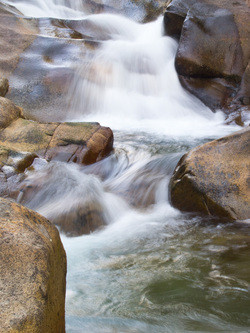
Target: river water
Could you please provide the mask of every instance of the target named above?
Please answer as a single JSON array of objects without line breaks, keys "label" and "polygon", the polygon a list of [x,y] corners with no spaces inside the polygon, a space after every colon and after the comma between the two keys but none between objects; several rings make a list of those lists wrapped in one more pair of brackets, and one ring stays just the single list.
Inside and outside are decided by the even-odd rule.
[{"label": "river water", "polygon": [[98,232],[77,237],[70,237],[60,233],[67,255],[68,264],[66,306],[66,332],[114,333],[132,332],[136,333],[227,332],[250,332],[250,267],[249,263],[250,231],[246,223],[228,223],[179,212],[170,205],[168,198],[168,183],[175,166],[183,153],[200,144],[236,131],[237,127],[224,125],[224,116],[220,111],[213,113],[181,87],[174,68],[174,58],[177,48],[176,41],[162,35],[162,18],[146,24],[140,24],[125,17],[108,13],[89,15],[83,1],[44,0],[20,1],[7,1],[16,6],[24,15],[34,17],[52,17],[87,21],[93,28],[93,34],[98,34],[99,45],[95,53],[88,54],[77,70],[67,97],[69,110],[65,121],[98,121],[102,125],[111,127],[114,132],[114,154],[93,166],[83,167],[59,162],[41,165],[28,176],[30,180],[49,175],[41,192],[28,205],[52,220],[60,213],[75,209],[80,201],[87,197],[101,205],[107,226]]}]

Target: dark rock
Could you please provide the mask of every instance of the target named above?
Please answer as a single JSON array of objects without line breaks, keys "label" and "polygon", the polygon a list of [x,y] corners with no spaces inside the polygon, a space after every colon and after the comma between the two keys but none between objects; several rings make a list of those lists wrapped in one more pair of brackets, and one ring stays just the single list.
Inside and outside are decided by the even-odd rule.
[{"label": "dark rock", "polygon": [[191,6],[197,2],[196,0],[183,1],[173,0],[167,8],[167,9],[164,15],[164,25],[165,33],[169,36],[179,40],[182,31],[182,27],[188,11]]},{"label": "dark rock", "polygon": [[4,97],[7,93],[9,88],[9,83],[7,79],[6,78],[2,78],[1,80],[0,78],[0,97]]},{"label": "dark rock", "polygon": [[71,210],[64,214],[60,214],[53,219],[53,223],[59,227],[61,231],[65,233],[69,236],[79,236],[85,234],[89,234],[101,228],[107,224],[104,215],[103,211],[103,207],[97,202],[85,202],[83,197],[83,203],[76,206]]},{"label": "dark rock", "polygon": [[249,61],[244,73],[242,77],[241,84],[238,92],[236,98],[244,105],[250,105],[250,61]]},{"label": "dark rock", "polygon": [[240,43],[238,30],[234,20],[233,14],[228,10],[219,8],[214,6],[197,3],[189,10],[183,26],[179,46],[176,57],[175,63],[177,72],[181,75],[186,76],[211,78],[218,77],[227,78],[237,82],[240,80],[243,70],[242,52]]},{"label": "dark rock", "polygon": [[5,128],[10,125],[13,121],[21,117],[23,117],[22,113],[22,109],[16,106],[14,103],[7,99],[2,97],[0,97],[0,130]]},{"label": "dark rock", "polygon": [[249,175],[250,165],[249,161],[250,145],[250,128],[246,127],[245,129],[223,138],[208,143],[200,146],[192,150],[183,156],[179,162],[171,179],[170,186],[171,199],[173,206],[183,211],[194,212],[226,218],[234,220],[244,220],[250,217],[250,180]]},{"label": "dark rock", "polygon": [[166,34],[179,39],[179,45],[176,57],[176,69],[182,85],[189,91],[199,98],[209,107],[213,110],[222,109],[227,113],[238,111],[245,105],[249,106],[249,71],[250,45],[249,41],[250,31],[250,23],[249,18],[250,12],[250,8],[244,0],[240,0],[236,2],[231,2],[223,0],[204,0],[200,1],[188,0],[173,0],[166,12],[164,18],[164,25]]}]

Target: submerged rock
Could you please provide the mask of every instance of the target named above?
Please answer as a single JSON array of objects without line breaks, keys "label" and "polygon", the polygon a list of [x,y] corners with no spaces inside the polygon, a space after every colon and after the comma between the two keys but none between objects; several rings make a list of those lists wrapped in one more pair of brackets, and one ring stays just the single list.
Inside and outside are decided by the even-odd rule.
[{"label": "submerged rock", "polygon": [[233,220],[242,220],[250,218],[250,176],[249,172],[250,168],[250,128],[248,127],[240,131],[233,134],[197,147],[183,156],[179,162],[170,181],[170,189],[171,199],[173,206],[183,211],[192,212],[198,212],[203,214],[227,218]]},{"label": "submerged rock", "polygon": [[20,192],[18,197],[18,201],[26,206],[39,212],[60,228],[60,230],[70,236],[78,236],[84,234],[88,234],[98,229],[107,224],[107,217],[105,213],[104,194],[102,186],[98,178],[91,176],[86,176],[81,170],[80,166],[74,165],[68,165],[64,163],[53,162],[46,163],[36,172],[28,172],[28,175],[19,188]]},{"label": "submerged rock", "polygon": [[112,152],[113,148],[113,131],[109,128],[103,127],[98,123],[41,123],[23,118],[22,109],[18,107],[8,99],[0,97],[0,196],[10,196],[13,198],[17,198],[17,184],[22,180],[24,171],[31,166],[35,158],[45,159],[48,161],[53,161],[72,162],[86,165],[94,163],[104,158]]},{"label": "submerged rock", "polygon": [[222,0],[209,0],[199,1],[189,0],[185,1],[181,0],[173,0],[166,12],[164,18],[165,33],[179,40],[179,45],[175,61],[177,73],[183,86],[188,90],[199,98],[209,107],[213,110],[221,108],[227,113],[235,111],[239,109],[244,105],[249,107],[250,103],[249,80],[249,69],[250,48],[249,44],[250,28],[250,23],[249,18],[250,12],[250,8],[244,0],[233,2]]},{"label": "submerged rock", "polygon": [[36,23],[32,20],[24,19],[20,17],[18,11],[13,9],[13,7],[4,4],[0,4],[0,47],[1,51],[0,60],[0,69],[1,73],[8,78],[10,74],[16,67],[19,61],[21,53],[25,51],[33,41],[38,31]]},{"label": "submerged rock", "polygon": [[103,208],[98,202],[86,202],[85,198],[81,198],[83,202],[78,205],[71,210],[63,214],[60,214],[53,219],[53,223],[59,227],[61,231],[70,236],[79,236],[85,234],[89,234],[101,228],[107,224],[104,217]]},{"label": "submerged rock", "polygon": [[66,255],[57,230],[48,220],[33,211],[2,198],[0,198],[0,227],[1,241],[0,245],[1,265],[1,279],[0,283],[1,297],[0,301],[1,307],[0,327],[2,332],[46,332],[50,333],[59,332],[65,332],[65,317],[64,319],[65,305],[66,275]]}]

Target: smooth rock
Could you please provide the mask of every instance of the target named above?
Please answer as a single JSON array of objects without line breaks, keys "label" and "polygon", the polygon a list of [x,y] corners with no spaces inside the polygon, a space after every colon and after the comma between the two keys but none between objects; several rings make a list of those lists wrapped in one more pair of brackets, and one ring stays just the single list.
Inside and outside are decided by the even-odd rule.
[{"label": "smooth rock", "polygon": [[[17,189],[18,184],[22,181],[25,176],[24,172],[32,165],[35,159],[45,159],[49,161],[74,162],[74,163],[88,165],[99,161],[109,155],[113,149],[113,131],[109,128],[103,127],[98,123],[40,123],[33,121],[20,118],[12,122],[9,126],[0,130],[0,196],[8,196],[16,200],[19,193]],[[10,104],[15,112],[8,114],[8,117],[2,112],[0,103],[0,123],[4,128],[14,117],[18,116],[20,109],[7,99],[1,98],[5,101]]]},{"label": "smooth rock", "polygon": [[241,110],[242,106],[247,106],[249,111],[249,85],[250,75],[249,71],[250,45],[249,41],[250,31],[250,23],[249,18],[250,12],[250,8],[245,0],[240,0],[236,2],[232,2],[224,0],[204,0],[200,1],[188,0],[173,0],[167,10],[164,16],[164,23],[165,33],[179,40],[179,45],[175,61],[176,69],[183,87],[200,99],[206,105],[214,111],[221,109],[227,114]]},{"label": "smooth rock", "polygon": [[247,127],[242,130],[233,134],[197,147],[183,156],[179,162],[170,181],[170,187],[171,201],[173,206],[183,211],[192,212],[197,212],[222,218],[224,217],[231,220],[244,220],[250,218],[250,127]]},{"label": "smooth rock", "polygon": [[[58,126],[55,131],[47,149],[46,150],[45,158],[48,160],[59,160],[68,162],[72,161],[76,163],[85,164],[90,164],[95,162],[109,154],[113,148],[113,132],[108,128],[102,127],[97,123],[75,123],[63,123]],[[101,134],[103,132],[102,141],[100,139]]]},{"label": "smooth rock", "polygon": [[11,101],[3,97],[0,97],[0,130],[5,128],[10,125],[13,121],[21,117],[23,117],[22,110],[22,109],[17,106]]},{"label": "smooth rock", "polygon": [[218,77],[227,78],[233,80],[240,81],[240,78],[244,71],[243,66],[242,52],[238,30],[234,20],[233,14],[227,9],[222,9],[212,5],[208,5],[197,3],[189,10],[182,28],[181,36],[175,62],[176,69],[178,73],[184,76],[201,77],[211,78]]},{"label": "smooth rock", "polygon": [[90,164],[100,160],[109,154],[113,148],[113,133],[109,128],[103,127],[96,123],[40,123],[33,121],[19,118],[6,128],[0,131],[0,145],[6,149],[10,149],[19,152],[24,152],[35,153],[40,157],[49,160],[59,160],[64,162],[68,162],[72,161],[76,163],[85,164]]},{"label": "smooth rock", "polygon": [[1,51],[0,58],[0,71],[4,76],[8,78],[10,74],[16,67],[19,61],[20,56],[24,50],[28,48],[34,40],[35,36],[38,32],[38,28],[34,20],[26,19],[19,17],[15,17],[13,13],[17,14],[17,11],[13,10],[12,7],[5,5],[0,5],[0,47]]},{"label": "smooth rock", "polygon": [[54,132],[58,124],[41,124],[37,122],[19,118],[10,125],[1,131],[0,132],[0,145],[6,148],[21,152],[28,152],[32,153],[34,152],[38,154],[44,156],[46,150],[50,142]]},{"label": "smooth rock", "polygon": [[104,215],[103,211],[103,207],[97,202],[86,202],[83,197],[83,203],[78,205],[71,210],[63,214],[60,214],[53,219],[53,223],[58,226],[61,232],[63,232],[69,236],[79,236],[85,234],[89,234],[101,228],[107,224]]},{"label": "smooth rock", "polygon": [[0,228],[1,240],[0,244],[1,268],[0,293],[1,314],[0,321],[1,332],[6,332],[61,333],[65,332],[65,317],[66,263],[66,255],[57,230],[48,220],[36,213],[24,207],[4,199],[0,197]]},{"label": "smooth rock", "polygon": [[75,165],[68,166],[66,163],[50,162],[41,167],[35,172],[31,171],[27,172],[27,178],[20,184],[19,189],[18,201],[22,204],[34,210],[39,212],[60,228],[60,231],[65,233],[70,236],[78,236],[84,234],[88,234],[98,229],[107,224],[107,214],[105,214],[105,205],[103,199],[104,193],[99,179],[93,176],[86,176],[79,166]]}]

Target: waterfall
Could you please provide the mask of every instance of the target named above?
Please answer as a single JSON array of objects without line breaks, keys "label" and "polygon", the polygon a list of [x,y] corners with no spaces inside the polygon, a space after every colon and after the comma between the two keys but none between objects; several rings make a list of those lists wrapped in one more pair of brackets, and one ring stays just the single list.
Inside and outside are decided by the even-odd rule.
[{"label": "waterfall", "polygon": [[118,16],[103,14],[88,17],[88,21],[94,27],[102,27],[103,40],[94,57],[90,56],[85,65],[79,68],[69,94],[71,101],[69,119],[99,121],[105,125],[110,126],[114,129],[121,129],[138,130],[173,136],[188,136],[201,137],[222,135],[231,130],[223,124],[224,117],[221,112],[213,113],[198,100],[185,91],[180,84],[174,66],[174,59],[178,44],[170,38],[162,36],[162,19],[143,25]]},{"label": "waterfall", "polygon": [[[114,130],[115,144],[115,153],[94,165],[84,166],[43,161],[33,165],[34,169],[27,172],[24,186],[37,185],[34,197],[21,192],[19,200],[53,221],[81,208],[85,204],[97,205],[105,226],[89,235],[70,237],[61,230],[61,237],[67,253],[68,263],[66,316],[67,332],[116,332],[157,333],[176,332],[244,332],[245,312],[249,309],[249,284],[244,279],[244,272],[238,277],[230,273],[230,259],[235,257],[235,248],[231,251],[230,246],[241,233],[235,237],[234,231],[219,224],[207,224],[205,219],[181,213],[170,205],[168,198],[168,182],[178,161],[187,150],[212,139],[234,132],[238,128],[224,124],[225,116],[219,109],[215,114],[196,98],[184,90],[180,84],[174,65],[177,43],[162,33],[162,16],[153,22],[141,24],[121,15],[109,13],[90,14],[88,1],[76,0],[9,0],[4,2],[13,5],[27,17],[50,17],[73,20],[75,29],[84,35],[87,29],[91,40],[95,42],[94,49],[86,50],[69,88],[67,99],[68,111],[66,121],[95,121]],[[240,261],[246,262],[249,255],[249,239],[241,250]],[[92,3],[118,6],[118,1],[106,0],[93,0]],[[243,315],[239,321],[235,313],[235,299]],[[234,271],[241,270],[241,266],[234,263]],[[233,295],[231,304],[227,303],[230,295]]]}]

